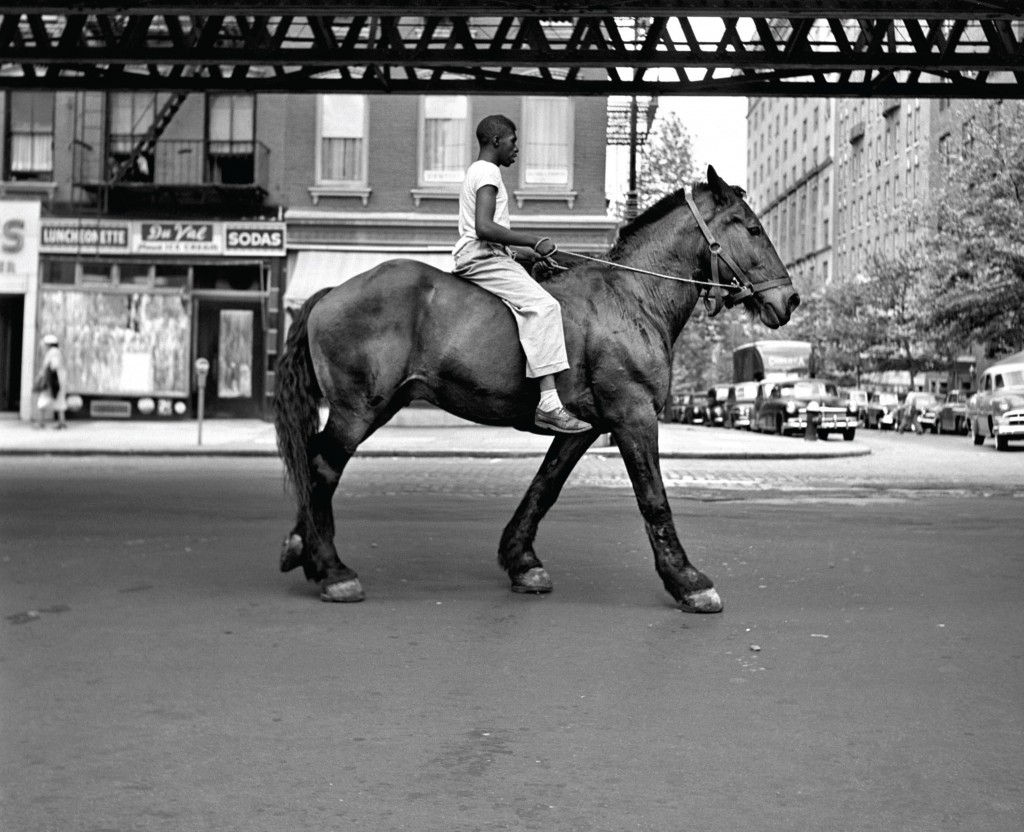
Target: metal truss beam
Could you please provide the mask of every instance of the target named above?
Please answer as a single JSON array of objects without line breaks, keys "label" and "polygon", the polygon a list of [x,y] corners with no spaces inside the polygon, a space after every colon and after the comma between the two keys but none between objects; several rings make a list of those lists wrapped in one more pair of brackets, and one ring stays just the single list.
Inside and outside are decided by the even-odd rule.
[{"label": "metal truss beam", "polygon": [[1004,0],[925,2],[917,0],[822,0],[812,3],[743,0],[663,4],[626,0],[590,4],[491,2],[486,5],[444,3],[312,3],[137,3],[117,6],[83,3],[0,6],[0,86],[11,88],[212,90],[399,93],[458,92],[489,94],[642,95],[758,95],[1024,98],[1024,1]]}]

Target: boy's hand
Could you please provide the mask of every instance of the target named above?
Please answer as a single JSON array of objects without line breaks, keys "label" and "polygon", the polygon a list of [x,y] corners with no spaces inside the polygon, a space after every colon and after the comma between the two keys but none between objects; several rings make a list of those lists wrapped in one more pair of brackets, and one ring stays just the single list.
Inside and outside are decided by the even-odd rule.
[{"label": "boy's hand", "polygon": [[547,237],[542,237],[534,244],[533,249],[536,254],[542,258],[549,258],[557,251],[557,247],[553,241]]},{"label": "boy's hand", "polygon": [[538,259],[538,263],[544,268],[550,271],[556,272],[560,272],[568,270],[568,267],[561,264],[555,260],[553,256],[545,256]]}]

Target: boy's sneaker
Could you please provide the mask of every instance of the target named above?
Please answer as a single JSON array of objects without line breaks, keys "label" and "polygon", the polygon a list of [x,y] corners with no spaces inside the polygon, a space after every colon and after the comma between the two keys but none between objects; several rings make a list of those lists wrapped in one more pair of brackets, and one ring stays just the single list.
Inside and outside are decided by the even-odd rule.
[{"label": "boy's sneaker", "polygon": [[589,423],[575,417],[563,407],[550,411],[544,411],[538,407],[535,412],[535,425],[540,428],[560,433],[572,434],[588,432],[594,428]]}]

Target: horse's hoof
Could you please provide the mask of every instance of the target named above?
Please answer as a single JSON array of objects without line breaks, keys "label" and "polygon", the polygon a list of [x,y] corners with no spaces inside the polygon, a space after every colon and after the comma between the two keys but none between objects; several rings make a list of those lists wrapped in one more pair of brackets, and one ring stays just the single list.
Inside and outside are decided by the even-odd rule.
[{"label": "horse's hoof", "polygon": [[543,567],[530,568],[527,572],[512,577],[512,591],[516,593],[545,594],[552,591],[553,585],[549,575]]},{"label": "horse's hoof", "polygon": [[331,583],[324,583],[321,590],[320,599],[325,602],[352,603],[364,601],[365,595],[362,586],[357,578]]},{"label": "horse's hoof", "polygon": [[717,591],[713,587],[685,594],[680,602],[681,611],[695,613],[720,613],[723,609],[723,604]]},{"label": "horse's hoof", "polygon": [[292,533],[284,541],[280,558],[280,572],[287,572],[302,565],[304,558],[304,546],[302,536]]}]

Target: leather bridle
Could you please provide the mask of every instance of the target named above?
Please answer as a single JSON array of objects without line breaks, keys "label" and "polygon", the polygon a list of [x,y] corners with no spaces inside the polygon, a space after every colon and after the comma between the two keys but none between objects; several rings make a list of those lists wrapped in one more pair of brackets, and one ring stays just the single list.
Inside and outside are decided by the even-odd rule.
[{"label": "leather bridle", "polygon": [[[792,286],[791,277],[778,278],[754,284],[729,254],[724,251],[704,220],[690,193],[685,193],[685,199],[703,235],[709,244],[712,279],[703,291],[703,300],[705,308],[712,318],[724,308],[730,308],[743,300],[777,287]],[[723,285],[720,274],[719,259],[733,272],[727,283]]]}]

